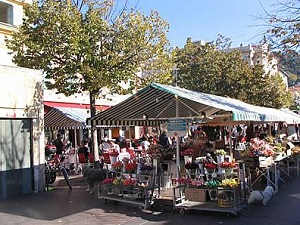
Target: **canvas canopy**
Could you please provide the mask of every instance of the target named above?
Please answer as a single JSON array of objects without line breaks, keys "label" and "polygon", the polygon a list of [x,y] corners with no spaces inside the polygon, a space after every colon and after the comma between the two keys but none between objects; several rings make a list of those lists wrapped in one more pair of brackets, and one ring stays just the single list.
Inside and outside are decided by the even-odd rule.
[{"label": "canvas canopy", "polygon": [[87,128],[86,123],[86,119],[91,116],[90,115],[87,111],[86,109],[75,108],[59,107],[54,107],[45,115],[44,120],[45,120],[44,127],[47,130],[68,129],[80,129]]},{"label": "canvas canopy", "polygon": [[189,90],[183,88],[153,83],[138,92],[122,102],[92,117],[87,119],[87,124],[90,125],[103,127],[108,126],[154,126],[166,122],[168,118],[186,118],[191,121],[200,121],[204,122],[218,118],[222,118],[226,123],[242,121],[273,122],[281,121],[291,123],[300,123],[300,117],[294,113],[295,115],[276,109],[256,106],[231,98],[218,96]]}]

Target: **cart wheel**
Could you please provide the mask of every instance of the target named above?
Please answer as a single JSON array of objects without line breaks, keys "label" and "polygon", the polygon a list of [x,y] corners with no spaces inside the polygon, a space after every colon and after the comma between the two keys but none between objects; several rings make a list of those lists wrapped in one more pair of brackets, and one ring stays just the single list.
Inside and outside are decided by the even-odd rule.
[{"label": "cart wheel", "polygon": [[180,215],[184,215],[185,213],[185,209],[183,208],[182,207],[179,211]]}]

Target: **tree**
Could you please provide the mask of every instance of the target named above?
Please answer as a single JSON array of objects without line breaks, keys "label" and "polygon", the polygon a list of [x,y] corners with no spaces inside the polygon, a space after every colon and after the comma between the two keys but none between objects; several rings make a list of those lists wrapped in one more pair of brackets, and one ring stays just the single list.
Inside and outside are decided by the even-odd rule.
[{"label": "tree", "polygon": [[[41,0],[25,7],[25,18],[18,31],[14,32],[11,38],[6,39],[8,48],[12,50],[14,62],[20,66],[41,70],[45,73],[45,84],[48,89],[56,89],[59,93],[63,93],[67,96],[80,92],[89,91],[92,117],[95,113],[95,100],[104,88],[108,89],[110,93],[129,93],[154,81],[162,83],[170,83],[173,79],[171,74],[172,62],[172,54],[168,48],[168,41],[166,35],[168,31],[168,24],[154,11],[148,16],[142,14],[134,8],[128,10],[127,1],[124,7],[117,5],[114,0]],[[144,78],[137,76],[138,70],[151,71],[151,75]]]},{"label": "tree", "polygon": [[284,107],[288,107],[291,103],[291,97],[279,75],[275,76],[270,76],[265,74],[262,67],[258,65],[250,67],[247,62],[243,60],[240,52],[236,51],[222,51],[216,49],[224,49],[216,46],[216,43],[224,43],[219,41],[208,43],[201,45],[194,44],[190,39],[188,39],[183,49],[176,49],[176,60],[178,72],[178,85],[185,88],[201,92],[222,96],[226,96],[256,105],[279,108]]},{"label": "tree", "polygon": [[271,41],[273,48],[280,49],[287,52],[293,50],[299,51],[300,41],[300,20],[299,16],[300,10],[300,0],[286,0],[284,1],[279,1],[275,4],[272,5],[273,9],[273,13],[269,12],[265,10],[265,14],[263,17],[266,23],[267,27],[266,33],[269,41]]}]

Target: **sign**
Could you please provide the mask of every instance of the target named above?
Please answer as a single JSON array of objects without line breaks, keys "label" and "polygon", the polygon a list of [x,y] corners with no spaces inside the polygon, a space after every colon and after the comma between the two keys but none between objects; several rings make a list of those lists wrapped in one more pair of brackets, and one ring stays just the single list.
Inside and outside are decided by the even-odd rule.
[{"label": "sign", "polygon": [[174,134],[176,136],[186,136],[187,128],[187,123],[186,119],[168,119],[167,124],[167,129],[169,134]]}]

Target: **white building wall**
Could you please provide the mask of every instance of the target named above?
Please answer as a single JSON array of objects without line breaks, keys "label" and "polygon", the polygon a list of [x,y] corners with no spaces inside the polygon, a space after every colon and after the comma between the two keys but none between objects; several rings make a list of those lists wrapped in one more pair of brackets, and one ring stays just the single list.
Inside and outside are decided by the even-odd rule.
[{"label": "white building wall", "polygon": [[7,3],[13,7],[12,14],[12,24],[0,23],[0,93],[0,118],[28,118],[32,119],[33,129],[32,137],[34,176],[35,191],[44,191],[44,173],[41,166],[44,165],[45,160],[44,153],[44,135],[43,120],[44,116],[43,95],[43,75],[40,71],[19,67],[18,67],[12,63],[12,56],[8,54],[8,50],[5,41],[5,37],[10,37],[12,31],[17,29],[22,22],[23,14],[23,7],[25,4],[32,3],[32,0],[0,0],[0,2]]}]

